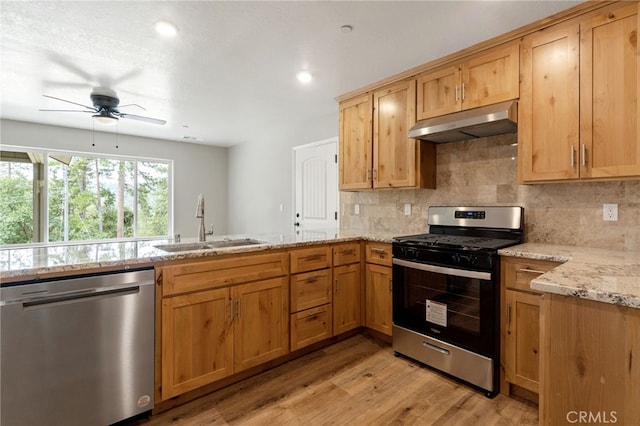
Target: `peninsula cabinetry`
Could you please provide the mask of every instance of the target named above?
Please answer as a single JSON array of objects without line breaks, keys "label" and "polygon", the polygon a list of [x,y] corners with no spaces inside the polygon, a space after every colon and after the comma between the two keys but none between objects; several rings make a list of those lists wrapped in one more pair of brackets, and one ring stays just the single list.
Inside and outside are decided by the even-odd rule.
[{"label": "peninsula cabinetry", "polygon": [[501,322],[502,332],[502,379],[501,390],[503,394],[509,395],[516,390],[513,385],[525,389],[533,394],[520,394],[534,400],[539,391],[540,351],[540,322],[539,318],[541,293],[530,288],[531,280],[559,265],[559,263],[518,258],[503,257],[501,267],[502,318]]},{"label": "peninsula cabinetry", "polygon": [[242,255],[216,260],[170,265],[162,268],[161,377],[161,399],[165,400],[288,353],[289,343],[288,315],[289,311],[288,270],[288,260],[286,252],[255,255]]},{"label": "peninsula cabinetry", "polygon": [[389,336],[392,336],[392,255],[391,244],[384,243],[366,242],[365,287],[365,326],[369,328]]},{"label": "peninsula cabinetry", "polygon": [[361,267],[361,242],[337,244],[333,246],[333,335],[337,335],[356,328],[362,326],[362,295],[363,291]]},{"label": "peninsula cabinetry", "polygon": [[540,425],[564,425],[578,422],[580,413],[587,413],[592,424],[640,425],[640,381],[640,363],[636,357],[640,352],[640,309],[583,299],[575,297],[544,293],[542,300],[541,360]]},{"label": "peninsula cabinetry", "polygon": [[637,38],[640,21],[637,2],[621,2],[601,9],[589,15],[533,33],[523,39],[521,57],[521,80],[519,110],[519,122],[518,169],[519,181],[523,183],[577,179],[596,179],[640,176],[640,106],[638,102],[640,71],[639,65],[640,49]]},{"label": "peninsula cabinetry", "polygon": [[330,246],[326,245],[290,251],[291,274],[290,279],[291,301],[291,351],[296,350],[332,336],[332,298],[331,261],[332,255]]},{"label": "peninsula cabinetry", "polygon": [[435,188],[435,169],[436,163],[435,148],[433,144],[408,138],[409,128],[415,123],[416,89],[415,79],[410,79],[377,89],[370,93],[340,103],[340,145],[339,152],[340,190],[350,190],[409,187],[426,188]]},{"label": "peninsula cabinetry", "polygon": [[519,94],[519,46],[517,42],[513,42],[470,57],[462,62],[428,71],[418,76],[417,85],[417,119],[420,120],[518,98]]}]

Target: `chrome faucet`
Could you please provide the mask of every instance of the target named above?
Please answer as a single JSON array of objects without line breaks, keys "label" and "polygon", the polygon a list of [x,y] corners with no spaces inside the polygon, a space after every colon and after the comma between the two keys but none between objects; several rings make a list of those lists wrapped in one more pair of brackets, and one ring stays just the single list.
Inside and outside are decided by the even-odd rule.
[{"label": "chrome faucet", "polygon": [[200,218],[200,221],[198,237],[198,241],[202,242],[205,241],[205,232],[204,219],[205,213],[204,202],[204,198],[202,194],[199,194],[197,204],[196,214],[196,218]]},{"label": "chrome faucet", "polygon": [[200,219],[199,229],[198,236],[198,242],[202,242],[206,241],[206,235],[213,235],[214,231],[213,228],[213,224],[211,224],[211,229],[207,232],[205,231],[204,218],[205,217],[204,198],[202,194],[199,194],[198,199],[196,213],[196,218]]}]

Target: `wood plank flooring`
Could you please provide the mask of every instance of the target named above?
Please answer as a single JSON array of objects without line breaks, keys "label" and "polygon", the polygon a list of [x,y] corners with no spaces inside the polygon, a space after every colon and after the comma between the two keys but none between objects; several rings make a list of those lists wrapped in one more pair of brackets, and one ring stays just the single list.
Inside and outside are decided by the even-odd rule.
[{"label": "wood plank flooring", "polygon": [[390,346],[364,335],[357,335],[318,351],[150,418],[136,420],[135,425],[178,425],[185,426],[208,425],[481,425],[538,425],[537,405],[499,395],[493,399],[488,399],[480,392],[402,357],[395,357]]}]

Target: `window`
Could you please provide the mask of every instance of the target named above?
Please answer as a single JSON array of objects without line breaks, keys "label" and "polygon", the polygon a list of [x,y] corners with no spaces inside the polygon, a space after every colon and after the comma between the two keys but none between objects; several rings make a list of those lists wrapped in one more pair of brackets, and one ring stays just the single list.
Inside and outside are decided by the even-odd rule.
[{"label": "window", "polygon": [[0,192],[3,202],[0,208],[0,244],[39,242],[58,242],[151,237],[164,237],[170,234],[170,189],[171,163],[167,161],[113,158],[67,153],[2,151],[0,166]]}]

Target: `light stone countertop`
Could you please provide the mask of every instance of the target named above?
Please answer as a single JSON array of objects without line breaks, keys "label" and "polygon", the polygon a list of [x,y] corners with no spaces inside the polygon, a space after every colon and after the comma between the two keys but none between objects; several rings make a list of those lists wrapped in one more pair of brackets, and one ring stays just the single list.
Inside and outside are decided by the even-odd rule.
[{"label": "light stone countertop", "polygon": [[531,288],[539,291],[577,297],[591,300],[636,308],[640,308],[640,252],[606,250],[532,243],[527,243],[499,250],[499,255],[558,262],[563,262],[559,266],[531,281]]},{"label": "light stone countertop", "polygon": [[[229,239],[248,238],[264,241],[264,244],[236,247],[175,252],[171,253],[154,247],[158,245],[174,243],[172,240],[158,240],[51,245],[15,248],[0,248],[0,282],[4,282],[36,279],[47,275],[78,274],[85,270],[124,268],[132,268],[152,265],[166,261],[240,253],[258,252],[272,249],[301,247],[315,244],[353,241],[361,239],[371,241],[390,243],[394,235],[386,233],[368,234],[329,230],[301,231],[301,235],[293,234],[251,234],[219,235],[207,238],[207,242]],[[182,243],[196,243],[196,238],[182,239]]]}]

